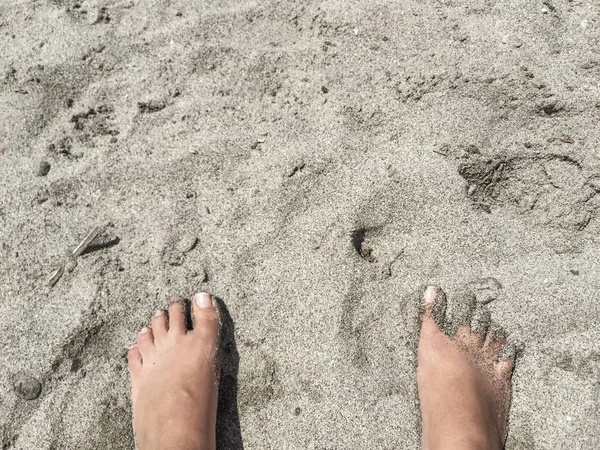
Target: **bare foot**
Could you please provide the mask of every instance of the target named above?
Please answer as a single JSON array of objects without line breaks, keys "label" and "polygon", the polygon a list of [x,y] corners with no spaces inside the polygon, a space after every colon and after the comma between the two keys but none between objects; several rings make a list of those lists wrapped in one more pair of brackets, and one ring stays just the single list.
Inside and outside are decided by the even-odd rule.
[{"label": "bare foot", "polygon": [[218,390],[218,382],[215,368],[220,325],[219,316],[211,295],[203,293],[194,296],[193,303],[194,330],[187,332],[183,309],[180,303],[170,305],[168,321],[165,311],[157,311],[152,320],[152,328],[145,328],[139,333],[137,343],[128,352],[128,361],[132,384],[133,424],[139,450],[211,450],[216,448],[215,437]]},{"label": "bare foot", "polygon": [[[425,292],[425,310],[420,334],[417,375],[422,421],[422,446],[423,450],[452,449],[482,449],[491,450],[502,449],[506,435],[511,389],[511,377],[515,360],[498,361],[498,357],[503,345],[502,339],[492,333],[487,333],[486,320],[481,320],[483,313],[480,305],[475,308],[474,297],[468,306],[460,305],[454,309],[455,317],[460,317],[463,323],[448,324],[449,315],[446,311],[446,299],[442,289],[430,287]],[[443,321],[454,330],[451,338],[439,328]],[[478,309],[479,326],[474,327],[468,323],[473,321],[473,311]],[[463,314],[456,314],[457,310],[462,308]],[[478,331],[471,330],[478,327]]]}]

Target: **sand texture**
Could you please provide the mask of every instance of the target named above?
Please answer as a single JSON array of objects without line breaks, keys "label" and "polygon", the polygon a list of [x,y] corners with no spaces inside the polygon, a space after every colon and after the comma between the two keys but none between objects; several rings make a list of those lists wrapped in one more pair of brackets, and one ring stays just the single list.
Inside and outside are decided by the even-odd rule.
[{"label": "sand texture", "polygon": [[[515,371],[508,449],[600,449],[600,6],[596,0],[208,1],[184,0],[2,0],[0,9],[0,441],[2,450],[134,449],[125,351],[155,310],[177,295],[186,299],[199,290],[211,290],[226,306],[225,358],[219,417],[219,449],[419,449],[420,428],[415,379],[416,287],[437,282],[451,294],[467,283],[523,351]],[[100,234],[78,258],[68,256],[96,225]],[[51,289],[47,279],[64,264],[63,275]]]}]

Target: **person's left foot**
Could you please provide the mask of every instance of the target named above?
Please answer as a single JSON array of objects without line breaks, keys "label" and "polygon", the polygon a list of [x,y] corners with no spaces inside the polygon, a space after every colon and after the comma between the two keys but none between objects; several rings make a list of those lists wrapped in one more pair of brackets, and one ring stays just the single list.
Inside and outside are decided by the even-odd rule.
[{"label": "person's left foot", "polygon": [[[441,289],[431,286],[424,293],[424,311],[419,340],[417,376],[422,423],[422,450],[466,450],[475,449],[500,450],[505,442],[511,394],[511,378],[514,365],[514,355],[506,360],[498,360],[506,339],[493,332],[488,332],[489,312],[480,304],[476,304],[474,295],[459,296],[450,301],[454,315],[446,311],[446,296]],[[455,331],[452,336],[447,335],[440,326],[442,320]]]},{"label": "person's left foot", "polygon": [[200,293],[193,298],[193,331],[187,331],[183,308],[179,302],[170,305],[168,321],[165,311],[158,310],[152,320],[152,328],[145,328],[139,333],[137,342],[128,352],[128,364],[132,382],[133,424],[139,450],[210,450],[215,449],[216,418],[218,394],[218,377],[216,369],[220,323],[218,311],[210,294]]}]

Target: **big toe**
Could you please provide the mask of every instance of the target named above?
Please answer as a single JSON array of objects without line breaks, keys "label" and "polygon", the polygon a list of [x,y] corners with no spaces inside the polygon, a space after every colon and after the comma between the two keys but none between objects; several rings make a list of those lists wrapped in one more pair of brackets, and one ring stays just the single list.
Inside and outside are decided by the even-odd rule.
[{"label": "big toe", "polygon": [[434,286],[428,286],[423,295],[424,314],[423,314],[420,334],[421,340],[426,339],[441,332],[445,313],[446,303],[446,297],[444,292],[441,288]]},{"label": "big toe", "polygon": [[219,313],[212,295],[211,294],[202,292],[195,295],[193,299],[193,319],[194,325],[193,334],[203,341],[209,343],[217,341],[220,327]]}]

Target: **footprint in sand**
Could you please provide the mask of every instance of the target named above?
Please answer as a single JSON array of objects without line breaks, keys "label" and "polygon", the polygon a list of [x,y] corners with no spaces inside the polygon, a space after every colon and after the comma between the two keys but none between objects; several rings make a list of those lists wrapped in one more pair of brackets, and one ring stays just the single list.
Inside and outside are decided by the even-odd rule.
[{"label": "footprint in sand", "polygon": [[503,287],[501,283],[496,278],[490,277],[486,277],[482,278],[479,278],[467,284],[474,293],[478,302],[485,304],[491,303],[492,301],[496,300],[500,297]]},{"label": "footprint in sand", "polygon": [[600,190],[598,174],[590,174],[580,162],[568,155],[556,154],[535,154],[523,156],[503,156],[485,157],[479,154],[471,154],[458,168],[459,174],[467,181],[466,194],[475,206],[489,213],[494,208],[506,209],[527,217],[536,224],[547,225],[567,230],[582,231],[597,217],[600,210]]}]

